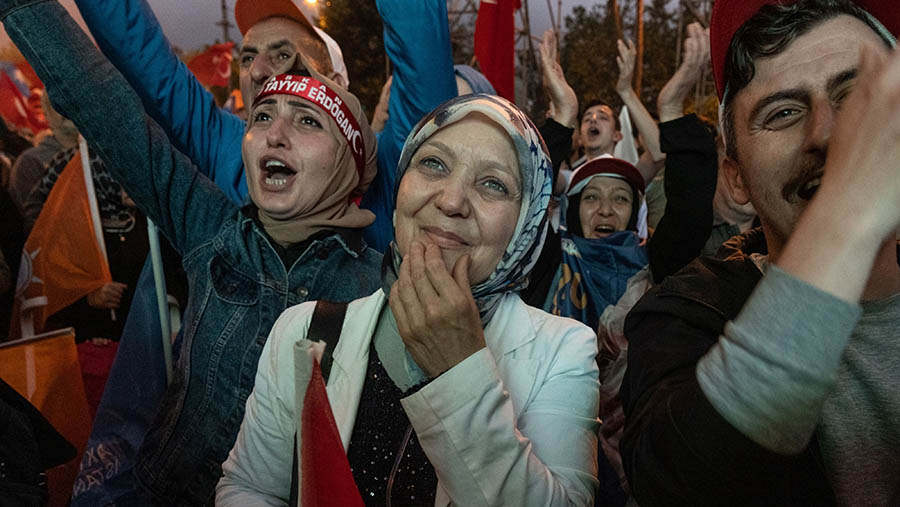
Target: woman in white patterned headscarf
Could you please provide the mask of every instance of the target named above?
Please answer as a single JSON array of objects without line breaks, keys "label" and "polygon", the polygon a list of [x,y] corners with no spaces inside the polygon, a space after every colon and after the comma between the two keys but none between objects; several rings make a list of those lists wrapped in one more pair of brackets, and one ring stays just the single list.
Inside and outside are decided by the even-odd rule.
[{"label": "woman in white patterned headscarf", "polygon": [[[598,389],[595,336],[586,326],[526,306],[518,296],[539,253],[546,229],[552,170],[537,128],[512,104],[496,96],[468,95],[446,102],[421,121],[406,140],[399,167],[395,218],[395,240],[382,265],[383,290],[349,304],[333,354],[324,356],[322,371],[329,371],[327,395],[347,467],[328,466],[329,474],[343,467],[356,483],[352,503],[363,505],[592,505],[596,479]],[[310,356],[323,347],[310,343],[310,321],[320,314],[313,303],[286,310],[274,327],[261,358],[257,380],[237,442],[223,468],[225,474],[218,488],[217,505],[240,505],[261,497],[289,499],[292,481],[304,499],[311,484],[327,484],[320,455],[313,459],[302,437],[325,418],[311,420],[301,405],[308,405],[317,373]],[[295,476],[290,473],[294,442],[301,451]]]}]

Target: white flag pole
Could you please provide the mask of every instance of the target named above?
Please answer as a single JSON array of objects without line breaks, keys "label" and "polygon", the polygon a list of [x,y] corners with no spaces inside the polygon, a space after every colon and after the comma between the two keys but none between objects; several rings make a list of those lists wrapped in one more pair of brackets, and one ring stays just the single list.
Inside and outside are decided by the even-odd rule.
[{"label": "white flag pole", "polygon": [[[104,258],[109,266],[108,257],[103,232],[92,176],[92,171],[88,149],[85,139],[79,134],[79,147],[86,189],[93,225],[96,240]],[[115,309],[110,309],[111,318],[114,322],[116,318]]]},{"label": "white flag pole", "polygon": [[147,218],[148,227],[147,232],[149,241],[151,261],[153,271],[162,338],[163,353],[166,371],[167,385],[171,384],[173,375],[172,360],[171,326],[168,305],[166,283],[164,273],[160,246],[158,229],[151,220]]}]

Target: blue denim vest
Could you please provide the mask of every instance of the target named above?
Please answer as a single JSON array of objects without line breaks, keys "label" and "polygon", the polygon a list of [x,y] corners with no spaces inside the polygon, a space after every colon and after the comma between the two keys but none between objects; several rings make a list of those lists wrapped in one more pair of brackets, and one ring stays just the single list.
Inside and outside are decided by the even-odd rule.
[{"label": "blue denim vest", "polygon": [[379,270],[381,255],[365,247],[360,239],[335,234],[313,242],[287,272],[280,258],[256,223],[242,214],[224,226],[219,234],[184,257],[184,267],[189,279],[191,299],[184,318],[184,340],[173,383],[167,391],[155,421],[144,441],[135,468],[135,481],[155,505],[212,505],[214,488],[221,475],[221,466],[236,439],[244,413],[246,400],[253,388],[259,355],[275,320],[288,307],[309,300],[323,299],[344,302],[371,294],[380,286]]}]

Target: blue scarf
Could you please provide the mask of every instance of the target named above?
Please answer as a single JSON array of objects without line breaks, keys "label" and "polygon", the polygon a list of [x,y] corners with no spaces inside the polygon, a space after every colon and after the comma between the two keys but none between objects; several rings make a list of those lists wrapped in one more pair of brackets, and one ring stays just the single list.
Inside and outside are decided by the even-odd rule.
[{"label": "blue scarf", "polygon": [[634,231],[621,231],[602,239],[588,239],[562,232],[562,260],[544,306],[545,310],[553,314],[573,318],[597,330],[600,316],[607,306],[616,304],[624,293],[629,279],[649,263],[647,250]]}]

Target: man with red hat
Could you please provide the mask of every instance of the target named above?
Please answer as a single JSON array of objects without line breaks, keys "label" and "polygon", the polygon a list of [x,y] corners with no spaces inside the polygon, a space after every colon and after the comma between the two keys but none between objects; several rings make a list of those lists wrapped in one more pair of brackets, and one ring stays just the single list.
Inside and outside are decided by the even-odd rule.
[{"label": "man with red hat", "polygon": [[699,259],[657,287],[636,305],[624,325],[629,344],[628,369],[621,391],[627,423],[621,445],[626,474],[637,502],[642,505],[900,505],[900,279],[896,236],[900,221],[900,54],[893,49],[900,26],[900,12],[890,0],[716,0],[711,21],[711,50],[726,144],[725,177],[736,203],[753,202],[763,228],[730,240],[731,255]]}]

